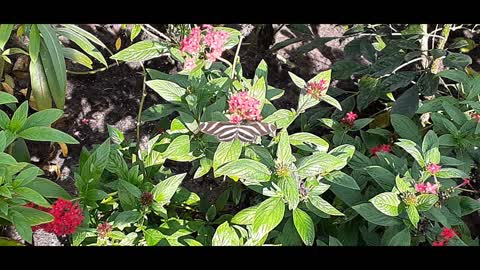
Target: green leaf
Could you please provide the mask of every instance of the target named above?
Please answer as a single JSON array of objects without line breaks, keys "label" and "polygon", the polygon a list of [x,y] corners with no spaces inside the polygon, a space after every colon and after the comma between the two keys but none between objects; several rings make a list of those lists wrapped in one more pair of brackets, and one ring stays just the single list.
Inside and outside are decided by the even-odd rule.
[{"label": "green leaf", "polygon": [[116,217],[114,221],[113,226],[117,227],[121,230],[133,223],[137,222],[142,216],[143,215],[139,212],[135,210],[136,211],[128,211],[120,212]]},{"label": "green leaf", "polygon": [[47,198],[63,198],[69,200],[73,198],[60,186],[54,182],[48,179],[40,178],[36,178],[36,180],[32,182],[25,186],[28,187],[38,192],[43,196]]},{"label": "green leaf", "polygon": [[372,204],[368,203],[364,203],[362,204],[356,205],[352,207],[355,211],[359,213],[365,220],[374,224],[382,226],[392,226],[396,225],[401,224],[401,221],[398,219],[384,214],[375,208]]},{"label": "green leaf", "polygon": [[19,213],[20,212],[13,211],[11,215],[11,220],[17,231],[22,238],[23,239],[29,243],[32,243],[32,230],[28,221],[25,217],[25,216]]},{"label": "green leaf", "polygon": [[255,216],[256,211],[258,207],[257,205],[246,208],[244,209],[243,209],[234,215],[235,216],[231,219],[231,223],[235,224],[244,225],[249,225],[253,224],[253,223]]},{"label": "green leaf", "polygon": [[407,228],[404,229],[396,234],[389,240],[388,245],[389,246],[410,246],[411,242],[411,238],[409,229]]},{"label": "green leaf", "polygon": [[411,141],[412,140],[399,139],[399,142],[394,143],[402,148],[412,156],[418,163],[421,167],[424,167],[425,166],[425,162],[419,149],[415,142]]},{"label": "green leaf", "polygon": [[161,119],[165,117],[166,117],[179,109],[180,108],[172,104],[157,104],[150,107],[142,112],[142,121],[145,122],[157,120]]},{"label": "green leaf", "polygon": [[120,130],[113,126],[107,124],[107,125],[109,136],[113,143],[116,144],[120,145],[121,143],[125,141],[125,137],[123,133]]},{"label": "green leaf", "polygon": [[382,167],[378,166],[369,166],[365,168],[366,172],[378,183],[383,190],[388,191],[392,190],[392,189],[395,185],[395,179],[396,179],[395,175],[388,170]]},{"label": "green leaf", "polygon": [[158,42],[150,40],[145,40],[136,43],[126,48],[112,56],[111,57],[112,59],[117,60],[129,62],[140,62],[149,60],[160,56],[168,52],[168,48],[165,44]]},{"label": "green leaf", "polygon": [[398,175],[397,175],[395,180],[396,188],[402,193],[408,192],[409,191],[413,192],[414,190],[409,182],[403,178],[402,178]]},{"label": "green leaf", "polygon": [[419,97],[418,88],[417,86],[413,86],[405,91],[401,96],[396,99],[394,104],[392,107],[391,114],[403,115],[407,117],[413,117],[418,108],[419,104]]},{"label": "green leaf", "polygon": [[416,207],[418,211],[423,212],[430,210],[432,207],[438,200],[439,199],[437,195],[433,194],[422,194],[418,196],[417,197],[417,202]]},{"label": "green leaf", "polygon": [[310,196],[309,195],[308,200],[314,207],[322,212],[327,214],[329,215],[340,216],[344,216],[344,214],[342,213],[325,200],[318,196]]},{"label": "green leaf", "polygon": [[226,175],[232,178],[238,178],[257,181],[260,182],[264,182],[269,181],[272,173],[268,168],[268,167],[261,163],[260,162],[248,159],[241,159],[232,161],[216,170],[216,174],[221,175]]},{"label": "green leaf", "polygon": [[416,207],[413,205],[409,205],[408,207],[407,205],[406,211],[408,215],[409,219],[414,226],[416,229],[417,227],[417,225],[420,219],[420,217]]},{"label": "green leaf", "polygon": [[141,191],[139,188],[132,184],[124,180],[120,179],[119,179],[117,183],[118,183],[117,187],[118,195],[119,200],[121,205],[124,210],[132,210],[136,208],[138,206],[139,200],[141,196]]},{"label": "green leaf", "polygon": [[391,123],[394,128],[396,133],[400,135],[400,137],[416,142],[420,142],[421,140],[421,136],[419,132],[419,129],[415,123],[408,117],[403,115],[397,114],[393,114],[389,117],[391,118]]},{"label": "green leaf", "polygon": [[14,187],[27,185],[31,182],[36,179],[37,176],[43,174],[43,171],[39,168],[34,166],[29,168],[28,168],[20,172],[16,177],[13,184]]},{"label": "green leaf", "polygon": [[10,37],[12,31],[14,27],[14,24],[1,24],[0,27],[0,49],[4,51],[4,47],[8,41]]},{"label": "green leaf", "polygon": [[267,86],[266,79],[265,77],[261,77],[253,84],[252,88],[249,89],[249,94],[260,102],[258,109],[259,108],[260,111],[262,109],[265,102],[265,98]]},{"label": "green leaf", "polygon": [[53,221],[54,217],[50,214],[48,213],[34,208],[21,206],[14,206],[10,209],[21,214],[22,214],[30,225],[31,226],[33,226],[48,223]]},{"label": "green leaf", "polygon": [[431,149],[434,148],[438,148],[439,146],[439,140],[436,134],[433,130],[429,130],[425,136],[424,137],[422,144],[422,152],[425,153]]},{"label": "green leaf", "polygon": [[266,165],[269,167],[274,167],[275,163],[272,156],[268,150],[265,147],[257,145],[250,145],[245,148],[245,151],[244,156],[248,158],[257,161]]},{"label": "green leaf", "polygon": [[342,107],[338,101],[334,98],[328,95],[325,95],[321,97],[321,100],[326,102],[327,103],[331,105],[340,111],[342,111]]},{"label": "green leaf", "polygon": [[92,69],[92,65],[93,63],[91,59],[87,56],[81,52],[75,49],[71,48],[63,48],[63,53],[66,58],[71,60],[73,63],[77,63],[82,65],[90,69]]},{"label": "green leaf", "polygon": [[271,197],[262,202],[258,207],[256,211],[253,223],[253,232],[263,232],[264,235],[271,231],[280,224],[284,216],[285,209],[285,205],[280,197]]},{"label": "green leaf", "polygon": [[313,243],[315,239],[315,229],[314,224],[310,216],[305,212],[299,208],[297,208],[293,210],[293,219],[295,227],[302,240],[305,244],[305,245],[309,246],[313,245]]},{"label": "green leaf", "polygon": [[340,171],[334,171],[324,176],[324,179],[330,182],[352,189],[356,190],[360,190],[360,188],[356,182],[355,179],[348,175]]},{"label": "green leaf", "polygon": [[182,99],[182,96],[185,94],[186,90],[175,83],[169,81],[163,80],[151,80],[146,82],[146,85],[153,89],[156,92],[164,99],[167,101],[177,103],[181,103]]},{"label": "green leaf", "polygon": [[442,105],[445,110],[447,113],[456,124],[461,125],[468,120],[466,115],[459,109],[448,102],[443,102]]},{"label": "green leaf", "polygon": [[[108,163],[108,159],[110,154],[110,140],[108,139],[98,147],[96,149],[88,158],[84,163],[80,161],[80,174],[83,179],[87,181],[93,178],[96,182],[99,179]],[[95,188],[95,184],[89,184]]]},{"label": "green leaf", "polygon": [[162,205],[168,204],[180,185],[182,181],[185,177],[187,173],[182,173],[184,174],[180,174],[172,176],[162,181],[155,186],[154,191],[154,200]]},{"label": "green leaf", "polygon": [[285,128],[279,134],[279,141],[277,149],[277,162],[278,162],[284,165],[288,165],[295,161],[295,158],[293,157],[289,141],[289,136]]},{"label": "green leaf", "polygon": [[190,139],[188,135],[183,135],[176,137],[168,146],[166,150],[162,154],[163,157],[167,159],[173,160],[177,160],[182,157],[186,155],[190,152]]},{"label": "green leaf", "polygon": [[130,40],[133,41],[138,35],[141,31],[142,29],[140,24],[135,24],[132,28],[130,36]]},{"label": "green leaf", "polygon": [[395,91],[398,89],[408,86],[415,78],[417,74],[415,71],[406,71],[402,72],[398,72],[394,74],[393,74],[384,80],[382,82],[380,86],[381,89],[383,93],[387,93]]},{"label": "green leaf", "polygon": [[55,129],[48,127],[37,126],[26,129],[22,131],[17,134],[18,136],[28,140],[35,141],[58,142],[70,144],[80,144],[76,139],[65,133]]},{"label": "green leaf", "polygon": [[455,68],[462,70],[466,68],[467,66],[472,64],[472,60],[471,57],[465,54],[459,53],[449,53],[444,60],[444,64],[448,67]]},{"label": "green leaf", "polygon": [[215,152],[213,160],[213,169],[215,170],[217,169],[224,164],[225,164],[231,161],[238,160],[241,154],[242,150],[242,143],[237,139],[234,140],[229,142],[220,142]]},{"label": "green leaf", "polygon": [[466,196],[459,196],[460,200],[461,217],[472,213],[476,211],[480,210],[480,201],[477,200]]},{"label": "green leaf", "polygon": [[14,189],[14,191],[17,195],[18,197],[34,203],[41,206],[46,207],[50,207],[50,205],[48,202],[41,194],[34,190],[30,188],[26,187],[19,187]]},{"label": "green leaf", "polygon": [[41,111],[40,111],[33,114],[28,117],[26,121],[21,130],[23,130],[27,129],[31,127],[40,126],[44,126],[48,127],[49,126],[56,121],[63,115],[63,111],[58,109],[46,109]]},{"label": "green leaf", "polygon": [[18,101],[14,96],[9,94],[9,93],[4,92],[0,92],[0,105],[11,103],[17,103]]},{"label": "green leaf", "polygon": [[303,158],[299,160],[297,164],[298,172],[300,178],[304,178],[332,171],[336,169],[340,169],[347,164],[345,161],[339,158],[329,154],[320,152]]},{"label": "green leaf", "polygon": [[305,88],[307,84],[306,83],[304,80],[293,73],[292,72],[288,72],[289,75],[294,84],[299,88]]},{"label": "green leaf", "polygon": [[51,92],[49,87],[45,70],[41,60],[39,58],[36,62],[32,60],[29,66],[32,94],[35,99],[38,109],[41,110],[52,108],[52,101]]},{"label": "green leaf", "polygon": [[233,228],[229,226],[228,222],[226,221],[220,225],[216,230],[214,235],[212,239],[212,246],[239,246],[240,244],[240,240],[237,234]]},{"label": "green leaf", "polygon": [[28,105],[28,101],[24,101],[18,108],[15,112],[11,119],[8,129],[14,133],[21,129],[25,123],[27,119],[29,106]]},{"label": "green leaf", "polygon": [[[54,29],[50,25],[46,24],[37,24],[38,27],[43,38],[44,43],[49,53],[42,55],[42,45],[40,48],[40,53],[42,58],[42,62],[45,69],[49,68],[53,68],[55,75],[55,80],[58,84],[58,88],[53,86],[50,82],[54,79],[49,77],[46,69],[49,87],[51,92],[57,108],[63,108],[64,104],[65,95],[66,87],[66,68],[64,56],[62,48],[59,39],[56,34]],[[47,65],[45,62],[47,58],[51,61],[51,65]]]},{"label": "green leaf", "polygon": [[376,100],[380,97],[380,87],[378,87],[379,83],[379,79],[373,77],[365,76],[363,77],[362,77],[358,83],[359,93],[357,97],[357,106],[360,111],[361,111],[368,107],[368,105]]},{"label": "green leaf", "polygon": [[275,123],[276,127],[279,129],[288,127],[295,119],[296,115],[295,112],[288,110],[284,109],[280,109],[265,118],[262,122],[267,123]]},{"label": "green leaf", "polygon": [[92,34],[85,30],[73,24],[63,24],[62,26],[66,28],[74,31],[77,33],[78,33],[92,42],[102,47],[103,48],[108,50],[107,46],[96,37]]},{"label": "green leaf", "polygon": [[397,194],[396,194],[392,192],[385,192],[380,194],[369,200],[379,211],[389,216],[398,216],[399,212],[398,211],[398,207],[400,203],[400,201],[398,198]]},{"label": "green leaf", "polygon": [[468,178],[469,176],[468,174],[463,171],[460,170],[455,168],[442,168],[437,174],[436,176],[439,178]]},{"label": "green leaf", "polygon": [[281,177],[278,182],[278,185],[282,191],[284,196],[284,198],[287,202],[290,210],[295,209],[296,209],[300,201],[300,195],[298,189],[298,184],[296,180],[290,175],[285,177]]},{"label": "green leaf", "polygon": [[332,76],[334,79],[341,80],[348,80],[354,74],[360,71],[366,67],[360,64],[355,61],[347,59],[341,59],[343,60],[336,61],[332,66]]},{"label": "green leaf", "polygon": [[307,151],[313,152],[316,151],[325,152],[327,151],[329,147],[329,143],[316,135],[306,132],[300,132],[298,133],[292,134],[289,136],[289,140],[290,144],[302,150]]},{"label": "green leaf", "polygon": [[200,165],[196,171],[194,175],[193,179],[196,179],[203,176],[209,172],[212,166],[213,162],[212,160],[204,157],[200,159]]},{"label": "green leaf", "polygon": [[467,83],[469,79],[467,74],[464,71],[460,70],[444,70],[436,74],[438,76],[449,79],[453,81],[463,83]]}]

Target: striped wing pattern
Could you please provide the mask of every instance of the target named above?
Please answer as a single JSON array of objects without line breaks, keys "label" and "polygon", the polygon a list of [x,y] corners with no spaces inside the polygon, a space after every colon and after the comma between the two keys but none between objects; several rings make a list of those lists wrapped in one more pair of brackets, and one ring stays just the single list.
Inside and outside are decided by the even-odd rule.
[{"label": "striped wing pattern", "polygon": [[254,142],[257,137],[269,134],[273,134],[276,130],[276,126],[272,124],[267,123],[255,122],[251,122],[244,124],[234,124],[227,122],[215,122],[200,122],[199,127],[200,131],[207,134],[215,136],[219,141],[226,142],[232,141],[236,138],[243,142]]}]

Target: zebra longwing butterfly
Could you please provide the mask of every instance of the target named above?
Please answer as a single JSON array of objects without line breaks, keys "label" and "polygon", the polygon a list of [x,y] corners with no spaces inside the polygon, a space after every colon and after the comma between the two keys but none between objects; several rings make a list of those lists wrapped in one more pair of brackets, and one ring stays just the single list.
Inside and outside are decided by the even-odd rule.
[{"label": "zebra longwing butterfly", "polygon": [[268,123],[254,122],[250,122],[243,124],[234,124],[227,122],[218,122],[213,121],[209,122],[200,122],[199,127],[200,131],[207,134],[215,136],[219,141],[226,142],[232,141],[236,138],[243,142],[254,142],[258,136],[261,136],[269,134],[274,134],[276,130],[276,126],[272,124]]}]

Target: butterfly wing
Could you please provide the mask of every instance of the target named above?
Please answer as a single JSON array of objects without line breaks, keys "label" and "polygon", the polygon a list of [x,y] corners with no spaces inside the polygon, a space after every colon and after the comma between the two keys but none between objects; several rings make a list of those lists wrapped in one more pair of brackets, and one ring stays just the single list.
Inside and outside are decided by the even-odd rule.
[{"label": "butterfly wing", "polygon": [[212,121],[210,122],[202,122],[199,124],[199,128],[201,132],[214,136],[219,140],[224,142],[234,140],[238,135],[237,126],[236,124],[232,124],[228,122],[216,122]]},{"label": "butterfly wing", "polygon": [[276,130],[276,126],[272,124],[266,123],[256,122],[252,122],[244,124],[233,124],[226,122],[200,122],[199,127],[201,132],[211,135],[216,136],[219,141],[226,142],[231,141],[238,137],[242,142],[254,142],[257,137],[269,134],[274,134]]}]

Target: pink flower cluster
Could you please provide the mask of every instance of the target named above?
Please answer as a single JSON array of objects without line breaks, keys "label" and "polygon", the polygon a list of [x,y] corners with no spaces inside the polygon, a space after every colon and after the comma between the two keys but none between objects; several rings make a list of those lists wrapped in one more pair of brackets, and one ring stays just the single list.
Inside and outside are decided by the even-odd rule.
[{"label": "pink flower cluster", "polygon": [[319,99],[324,95],[328,89],[327,82],[325,79],[321,79],[320,81],[316,82],[311,82],[307,85],[306,90],[307,94],[311,95],[314,98],[318,100]]},{"label": "pink flower cluster", "polygon": [[457,235],[459,234],[453,229],[448,228],[444,227],[440,235],[441,237],[441,239],[433,242],[432,245],[433,246],[445,246],[449,241],[451,239]]},{"label": "pink flower cluster", "polygon": [[248,91],[242,91],[230,97],[229,104],[229,111],[231,114],[230,122],[236,124],[242,122],[243,120],[250,121],[259,121],[262,119],[261,114],[259,107],[260,102],[256,99],[248,95]]},{"label": "pink flower cluster", "polygon": [[415,189],[417,192],[424,193],[437,194],[438,192],[439,186],[436,184],[432,184],[429,182],[425,183],[427,184],[423,183],[415,184]]},{"label": "pink flower cluster", "polygon": [[435,175],[441,170],[442,166],[439,165],[434,163],[431,163],[426,166],[426,171],[433,175]]},{"label": "pink flower cluster", "polygon": [[388,153],[392,151],[392,149],[390,145],[384,144],[379,144],[381,145],[377,145],[377,146],[370,149],[371,154],[376,157],[378,152],[384,152]]},{"label": "pink flower cluster", "polygon": [[201,35],[201,31],[199,27],[194,27],[191,31],[190,35],[184,39],[181,43],[181,46],[180,51],[189,53],[189,54],[193,55],[199,52],[200,50]]},{"label": "pink flower cluster", "polygon": [[348,112],[345,117],[342,118],[341,121],[342,122],[350,126],[351,127],[353,126],[356,119],[358,119],[358,115],[354,112]]},{"label": "pink flower cluster", "polygon": [[[181,43],[180,51],[191,55],[185,59],[187,60],[184,65],[185,70],[191,70],[196,67],[195,63],[199,56],[201,52],[205,53],[207,60],[213,62],[220,58],[224,50],[224,46],[229,37],[229,33],[225,31],[219,30],[214,30],[213,26],[209,25],[203,25],[202,28],[207,30],[202,40],[202,31],[199,26],[192,29],[190,35],[184,39]],[[208,52],[204,49],[208,48]],[[204,50],[201,50],[203,46]]]},{"label": "pink flower cluster", "polygon": [[207,32],[204,39],[205,44],[209,47],[210,51],[206,54],[208,60],[212,62],[216,61],[221,55],[222,54],[224,50],[224,46],[227,41],[229,37],[229,33],[225,31],[215,31],[211,25],[204,25],[204,26],[207,30]]}]

